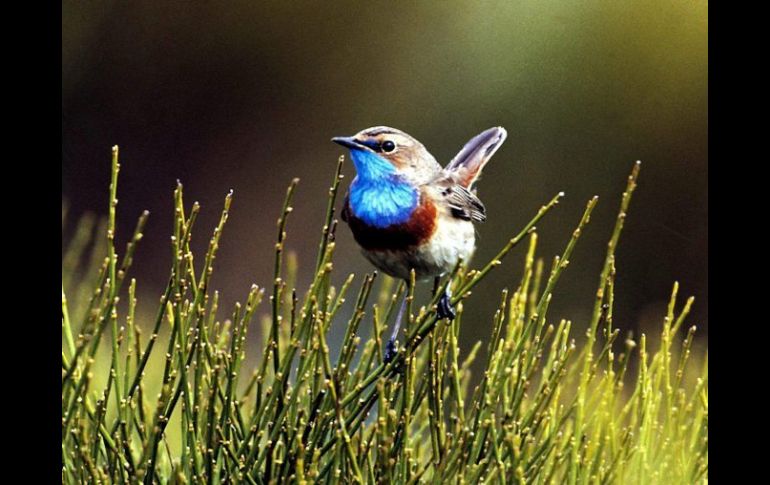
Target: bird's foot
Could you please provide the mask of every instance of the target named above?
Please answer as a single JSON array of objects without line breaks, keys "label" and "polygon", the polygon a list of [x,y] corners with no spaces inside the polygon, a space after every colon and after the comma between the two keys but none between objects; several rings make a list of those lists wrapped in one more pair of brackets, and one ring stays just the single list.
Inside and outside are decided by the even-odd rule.
[{"label": "bird's foot", "polygon": [[446,318],[452,321],[456,316],[456,312],[451,304],[449,291],[447,289],[440,298],[437,305],[437,315],[438,319],[442,319]]},{"label": "bird's foot", "polygon": [[396,348],[395,339],[392,338],[387,341],[385,351],[383,358],[384,363],[386,364],[392,361],[394,357],[395,357],[397,353]]}]

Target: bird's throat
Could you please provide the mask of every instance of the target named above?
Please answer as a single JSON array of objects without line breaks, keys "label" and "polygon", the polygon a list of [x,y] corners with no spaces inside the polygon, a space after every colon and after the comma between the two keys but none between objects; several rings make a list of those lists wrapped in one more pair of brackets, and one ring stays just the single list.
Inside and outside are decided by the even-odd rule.
[{"label": "bird's throat", "polygon": [[349,197],[350,206],[355,216],[370,226],[382,228],[407,222],[419,203],[418,189],[398,175],[395,169],[389,162],[374,154],[352,149],[351,153],[358,175],[351,185]]}]

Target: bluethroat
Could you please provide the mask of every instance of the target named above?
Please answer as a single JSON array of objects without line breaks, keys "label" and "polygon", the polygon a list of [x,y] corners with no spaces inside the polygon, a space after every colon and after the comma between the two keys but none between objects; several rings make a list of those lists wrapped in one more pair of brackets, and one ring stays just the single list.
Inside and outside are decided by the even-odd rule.
[{"label": "bluethroat", "polygon": [[[341,217],[349,226],[364,255],[375,267],[389,275],[410,282],[410,272],[414,269],[416,281],[434,279],[434,292],[441,276],[452,270],[459,261],[468,261],[475,249],[475,229],[473,223],[486,221],[485,208],[472,188],[484,167],[506,138],[507,133],[503,127],[493,127],[472,138],[446,166],[442,167],[425,147],[416,139],[400,130],[378,125],[348,137],[336,137],[331,140],[348,148],[357,174],[346,195]],[[403,299],[392,334],[387,344],[384,358],[387,363],[395,356],[395,342],[406,307]],[[438,302],[437,317],[452,319],[456,316],[447,289]]]}]

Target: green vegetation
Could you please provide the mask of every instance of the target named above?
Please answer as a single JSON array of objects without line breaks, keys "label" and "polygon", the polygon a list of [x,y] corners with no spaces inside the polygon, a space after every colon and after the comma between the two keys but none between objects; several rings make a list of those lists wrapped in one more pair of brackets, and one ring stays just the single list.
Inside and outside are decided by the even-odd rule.
[{"label": "green vegetation", "polygon": [[[142,214],[125,253],[119,257],[114,246],[118,165],[117,146],[113,153],[105,258],[92,257],[93,276],[81,278],[74,268],[84,258],[95,221],[83,219],[63,259],[62,332],[62,481],[66,483],[253,483],[423,482],[480,483],[707,483],[708,383],[706,353],[693,346],[694,328],[682,331],[693,298],[680,305],[675,284],[658,336],[621,339],[613,324],[615,251],[640,167],[634,165],[608,247],[586,335],[572,336],[570,320],[550,321],[547,312],[558,282],[598,199],[590,200],[565,249],[550,265],[536,255],[536,225],[561,199],[558,194],[487,264],[478,270],[459,267],[443,283],[451,285],[459,318],[436,321],[435,302],[418,309],[408,294],[408,320],[396,360],[382,364],[383,335],[407,286],[372,274],[334,284],[335,221],[333,216],[340,178],[341,158],[331,188],[313,279],[307,289],[294,288],[295,265],[284,257],[288,221],[297,180],[290,185],[278,224],[274,280],[267,291],[254,285],[245,300],[223,319],[210,280],[232,197],[228,196],[202,262],[189,249],[199,206],[184,207],[181,184],[174,192],[175,213],[169,281],[155,315],[144,322],[136,310],[136,281],[127,277],[148,214]],[[458,348],[465,299],[499,298],[499,308],[489,321],[490,338],[468,350]],[[514,249],[523,248],[524,268],[518,285],[497,295],[470,294],[472,289]],[[260,349],[247,348],[246,337],[262,300],[266,312]],[[343,341],[331,351],[327,336],[331,327],[345,329]],[[474,359],[484,359],[483,374],[472,378],[470,368]],[[352,313],[342,310],[346,297],[356,301]]]}]

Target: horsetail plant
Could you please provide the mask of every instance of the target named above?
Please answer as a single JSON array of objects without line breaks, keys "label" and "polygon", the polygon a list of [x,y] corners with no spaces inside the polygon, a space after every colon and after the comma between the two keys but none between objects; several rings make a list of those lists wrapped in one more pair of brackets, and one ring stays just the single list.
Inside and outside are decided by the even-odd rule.
[{"label": "horsetail plant", "polygon": [[[270,304],[262,324],[262,349],[248,348],[247,337],[267,290],[255,285],[225,319],[220,315],[219,296],[210,283],[218,248],[228,216],[233,193],[229,193],[201,264],[190,248],[200,205],[184,206],[182,184],[174,189],[174,217],[169,278],[154,317],[149,322],[137,309],[137,280],[127,279],[148,215],[143,213],[121,258],[115,247],[118,147],[113,148],[108,221],[96,231],[108,235],[93,251],[89,272],[76,271],[96,225],[94,218],[82,218],[62,260],[62,483],[434,483],[449,480],[453,483],[706,483],[708,466],[708,378],[706,353],[694,344],[695,326],[681,335],[693,298],[680,307],[675,283],[654,352],[648,335],[622,340],[612,322],[616,268],[615,252],[641,166],[633,167],[607,251],[585,337],[574,338],[571,320],[549,320],[548,309],[561,276],[598,200],[592,198],[563,252],[549,267],[537,255],[536,224],[558,204],[563,194],[556,194],[481,270],[459,265],[442,283],[451,287],[458,318],[451,321],[436,318],[437,296],[427,305],[416,308],[413,294],[408,294],[403,347],[395,359],[384,364],[382,335],[407,285],[377,275],[347,276],[339,287],[334,284],[335,208],[343,159],[337,161],[312,280],[306,289],[296,288],[296,262],[286,250],[287,231],[297,179],[290,184],[277,225],[273,280],[267,298]],[[465,352],[458,345],[466,299],[499,298],[498,307],[490,322],[490,339]],[[471,295],[473,289],[521,243],[526,246],[521,281],[498,295]],[[345,329],[340,345],[329,345],[330,329]],[[482,375],[472,377],[471,364],[484,355]],[[344,304],[359,284],[351,313]]]}]

